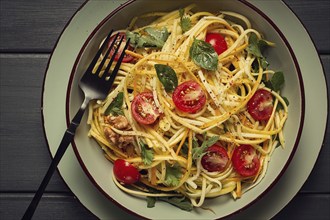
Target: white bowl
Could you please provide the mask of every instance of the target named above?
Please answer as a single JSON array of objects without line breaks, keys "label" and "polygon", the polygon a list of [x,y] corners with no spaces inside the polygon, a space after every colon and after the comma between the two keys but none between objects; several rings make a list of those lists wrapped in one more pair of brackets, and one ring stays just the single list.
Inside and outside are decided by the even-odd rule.
[{"label": "white bowl", "polygon": [[286,140],[286,149],[276,149],[272,156],[266,176],[260,183],[237,200],[232,199],[231,196],[223,196],[205,201],[205,207],[210,207],[214,212],[198,209],[188,212],[184,211],[166,203],[158,202],[154,208],[147,208],[145,200],[126,194],[117,187],[112,180],[112,164],[104,157],[101,149],[93,139],[87,137],[89,127],[86,123],[86,113],[77,131],[73,145],[74,151],[84,171],[94,185],[109,199],[127,211],[141,217],[153,219],[216,219],[231,215],[246,208],[270,190],[273,185],[277,182],[288,166],[298,146],[299,140],[301,134],[304,116],[304,93],[301,73],[293,51],[279,28],[264,14],[248,2],[235,0],[212,0],[208,1],[176,0],[165,1],[133,0],[124,4],[108,15],[95,29],[86,41],[77,58],[71,74],[66,104],[68,121],[73,117],[83,100],[82,93],[78,87],[78,81],[97,49],[100,42],[106,35],[110,29],[118,30],[126,28],[132,18],[137,15],[155,11],[169,11],[181,8],[195,2],[201,10],[216,12],[222,10],[234,11],[242,14],[249,18],[254,28],[264,34],[265,39],[275,43],[276,47],[269,50],[266,55],[272,69],[284,71],[285,75],[285,85],[281,94],[290,100],[289,111],[289,116],[284,128],[284,133]]}]

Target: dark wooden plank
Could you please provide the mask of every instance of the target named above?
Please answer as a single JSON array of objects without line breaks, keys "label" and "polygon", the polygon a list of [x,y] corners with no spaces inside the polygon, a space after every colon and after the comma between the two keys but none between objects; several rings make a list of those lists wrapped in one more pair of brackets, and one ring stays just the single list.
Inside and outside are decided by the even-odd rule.
[{"label": "dark wooden plank", "polygon": [[[75,198],[66,194],[56,194],[58,195],[45,194],[38,207],[35,214],[35,219],[50,219],[54,220],[73,219],[98,219],[93,215]],[[299,194],[277,215],[273,218],[274,220],[291,219],[308,220],[313,219],[317,220],[322,219],[328,219],[330,215],[329,202],[330,204],[330,196],[327,194],[313,195],[315,194]],[[0,194],[0,217],[7,217],[5,219],[20,219],[29,203],[31,196],[18,196],[14,194]],[[122,215],[128,216],[124,211]]]},{"label": "dark wooden plank", "polygon": [[[0,84],[1,104],[0,109],[1,113],[0,136],[1,145],[0,164],[0,187],[1,191],[33,191],[37,188],[47,170],[51,160],[43,133],[43,129],[41,117],[41,101],[42,85],[44,74],[49,56],[47,55],[6,55],[6,58],[0,57],[0,67],[1,73]],[[49,185],[48,190],[69,191],[63,182],[59,175],[55,174]]]},{"label": "dark wooden plank", "polygon": [[[0,10],[1,25],[0,28],[1,37],[0,46],[0,51],[14,52],[21,51],[50,52],[65,25],[74,13],[85,0],[56,1],[54,0],[50,1],[36,0],[32,1],[18,0],[2,0]],[[330,19],[329,15],[330,3],[328,0],[317,0],[313,1],[307,0],[284,0],[289,6],[298,16],[309,31],[319,51],[324,54],[330,52],[330,42],[329,38],[330,32]],[[322,34],[319,33],[322,28]],[[19,35],[17,31],[19,29]]]},{"label": "dark wooden plank", "polygon": [[[74,220],[93,219],[97,219],[94,215],[81,204],[76,198],[69,194],[44,194],[36,210],[34,215],[34,219],[60,219],[62,220],[67,219]],[[32,194],[26,195],[19,197],[15,194],[0,194],[0,218],[8,220],[13,219],[21,219],[32,198]]]},{"label": "dark wooden plank", "polygon": [[297,16],[303,24],[308,31],[316,45],[319,52],[323,54],[330,53],[330,37],[329,39],[330,33],[330,13],[329,15],[330,7],[330,1],[326,0],[310,1],[312,0],[283,0],[287,4]]},{"label": "dark wooden plank", "polygon": [[1,22],[0,31],[1,35],[0,48],[1,51],[14,52],[18,51],[21,52],[27,51],[42,52],[51,52],[52,49],[56,41],[66,24],[76,11],[82,4],[86,0],[78,0],[62,1],[50,0],[46,1],[42,0],[27,1],[23,0],[1,0],[0,14]]},{"label": "dark wooden plank", "polygon": [[323,220],[329,219],[330,215],[330,211],[329,207],[330,203],[330,198],[329,194],[316,194],[318,195],[310,194],[298,194],[284,209],[273,218],[273,220],[291,219],[308,220]]}]

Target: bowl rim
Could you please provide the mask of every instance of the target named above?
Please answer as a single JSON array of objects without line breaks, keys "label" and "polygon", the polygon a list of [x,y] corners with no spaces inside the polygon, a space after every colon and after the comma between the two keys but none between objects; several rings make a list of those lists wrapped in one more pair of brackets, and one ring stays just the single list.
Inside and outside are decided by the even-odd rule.
[{"label": "bowl rim", "polygon": [[[250,8],[258,14],[271,25],[284,43],[289,52],[294,64],[294,66],[297,72],[300,94],[301,101],[299,126],[297,134],[292,150],[288,159],[285,163],[280,172],[274,180],[274,181],[270,183],[268,187],[254,199],[247,204],[233,212],[217,219],[227,218],[241,212],[249,207],[255,203],[267,194],[279,180],[283,175],[288,167],[293,158],[299,144],[302,133],[304,123],[305,113],[305,95],[303,79],[299,65],[297,59],[293,50],[288,41],[282,32],[272,20],[264,13],[258,8],[251,3],[246,0],[236,0],[239,2]],[[129,0],[116,8],[112,11],[99,23],[89,35],[80,50],[76,58],[73,66],[70,75],[67,87],[66,95],[65,108],[65,117],[67,126],[71,123],[70,111],[70,102],[71,90],[78,65],[81,58],[86,48],[95,35],[102,26],[117,13],[126,7],[134,3],[139,1],[137,0]],[[148,219],[148,218],[137,213],[124,206],[117,201],[106,192],[103,189],[97,182],[89,171],[79,153],[78,148],[74,140],[71,143],[75,155],[83,171],[94,186],[108,199],[125,211],[132,214],[137,217]]]}]

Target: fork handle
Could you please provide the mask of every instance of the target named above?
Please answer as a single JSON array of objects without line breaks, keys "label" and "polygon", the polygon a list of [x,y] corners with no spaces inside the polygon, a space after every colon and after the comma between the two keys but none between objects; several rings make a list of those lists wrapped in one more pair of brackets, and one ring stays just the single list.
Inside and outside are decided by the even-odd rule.
[{"label": "fork handle", "polygon": [[76,130],[80,123],[86,108],[90,100],[89,98],[85,98],[84,102],[83,103],[78,111],[72,120],[69,126],[65,132],[61,142],[51,163],[50,166],[39,187],[24,215],[22,219],[23,220],[27,220],[31,219],[43,194],[45,190],[45,189],[49,182],[61,159],[74,137]]}]

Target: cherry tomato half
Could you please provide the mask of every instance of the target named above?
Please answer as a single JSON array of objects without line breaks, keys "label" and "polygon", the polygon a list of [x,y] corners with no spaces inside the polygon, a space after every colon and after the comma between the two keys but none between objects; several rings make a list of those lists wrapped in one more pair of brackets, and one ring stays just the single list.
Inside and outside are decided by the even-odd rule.
[{"label": "cherry tomato half", "polygon": [[249,101],[248,100],[247,107],[248,111],[252,117],[256,120],[260,121],[265,120],[265,121],[269,119],[272,113],[273,109],[273,98],[272,94],[268,91],[263,89],[258,89],[255,93]]},{"label": "cherry tomato half", "polygon": [[206,153],[202,158],[201,161],[203,168],[210,172],[220,172],[224,171],[227,166],[229,159],[227,152],[225,148],[216,144],[213,145],[207,148]]},{"label": "cherry tomato half", "polygon": [[206,42],[211,44],[217,53],[218,55],[224,52],[228,48],[225,39],[221,34],[217,33],[207,33],[206,36],[205,40]]},{"label": "cherry tomato half", "polygon": [[140,174],[136,167],[133,166],[133,165],[126,161],[122,159],[117,159],[114,163],[114,168],[113,166],[114,172],[114,174],[117,180],[125,184],[132,184],[136,182],[140,179]]},{"label": "cherry tomato half", "polygon": [[[124,32],[120,32],[117,38],[116,42],[114,46],[111,50],[109,54],[109,57],[113,57],[111,56],[115,53],[115,49],[119,43],[122,36],[124,36],[123,40],[114,59],[115,61],[119,61],[118,60],[122,51],[123,50],[126,43],[126,34]],[[126,54],[125,55],[122,62],[126,62],[125,63],[129,62],[133,60],[133,56]],[[116,34],[115,34],[113,35],[112,35],[109,41],[108,48],[111,45],[115,38]],[[132,46],[128,45],[128,50],[132,50],[133,48]]]},{"label": "cherry tomato half", "polygon": [[260,161],[257,154],[255,149],[250,145],[241,145],[236,148],[235,149],[232,156],[232,163],[234,168],[237,173],[244,177],[250,177],[256,175],[260,167]]},{"label": "cherry tomato half", "polygon": [[152,124],[156,121],[160,114],[158,109],[155,104],[152,92],[144,92],[135,96],[132,102],[131,107],[131,111],[133,116],[136,121],[142,124]]},{"label": "cherry tomato half", "polygon": [[172,95],[172,98],[174,103],[177,108],[183,112],[191,113],[195,113],[202,109],[206,102],[206,95],[204,91],[200,85],[196,82],[194,81],[187,81],[177,86]]}]

